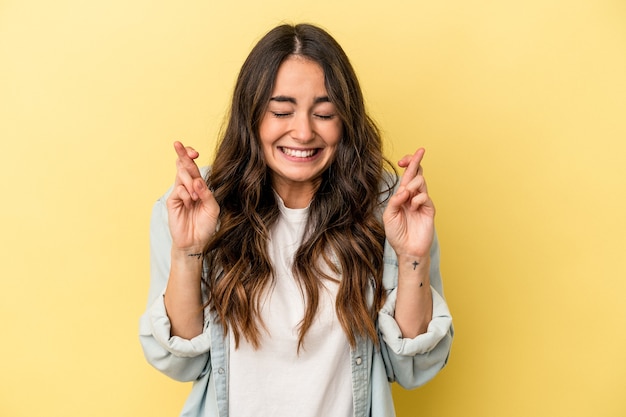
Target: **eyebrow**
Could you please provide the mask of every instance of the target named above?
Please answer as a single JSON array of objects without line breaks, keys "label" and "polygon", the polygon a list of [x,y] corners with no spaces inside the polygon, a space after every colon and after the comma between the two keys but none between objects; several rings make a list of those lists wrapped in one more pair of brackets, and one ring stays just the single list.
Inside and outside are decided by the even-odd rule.
[{"label": "eyebrow", "polygon": [[[283,102],[288,102],[293,104],[297,104],[297,102],[295,98],[287,96],[279,95],[271,98],[270,97],[270,101]],[[330,100],[328,96],[322,96],[320,97],[316,97],[314,101],[314,104],[322,103],[326,102],[330,102]]]}]

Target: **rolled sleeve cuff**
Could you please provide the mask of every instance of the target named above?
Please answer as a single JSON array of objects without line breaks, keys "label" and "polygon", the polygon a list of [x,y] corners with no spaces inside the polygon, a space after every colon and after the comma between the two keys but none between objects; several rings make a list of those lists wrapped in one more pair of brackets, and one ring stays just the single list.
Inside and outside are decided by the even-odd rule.
[{"label": "rolled sleeve cuff", "polygon": [[208,324],[205,320],[204,332],[199,335],[191,339],[186,339],[176,336],[171,336],[171,323],[167,315],[162,293],[155,301],[149,310],[150,323],[152,334],[156,341],[165,349],[175,356],[189,358],[198,356],[209,351],[211,347],[210,333],[208,329]]},{"label": "rolled sleeve cuff", "polygon": [[421,354],[425,354],[433,350],[449,331],[451,326],[452,320],[448,307],[444,299],[435,289],[431,287],[433,303],[433,317],[427,328],[427,332],[419,335],[411,339],[403,337],[400,329],[394,317],[397,294],[397,289],[394,289],[388,296],[384,306],[380,311],[378,317],[380,330],[384,341],[392,352],[398,355],[405,356],[413,356]]}]

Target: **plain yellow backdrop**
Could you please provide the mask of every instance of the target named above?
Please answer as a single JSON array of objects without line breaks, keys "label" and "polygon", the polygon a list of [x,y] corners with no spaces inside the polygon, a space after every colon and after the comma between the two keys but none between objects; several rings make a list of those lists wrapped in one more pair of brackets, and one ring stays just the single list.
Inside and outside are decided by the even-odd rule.
[{"label": "plain yellow backdrop", "polygon": [[314,22],[328,29],[346,49],[359,75],[370,111],[384,131],[387,155],[395,159],[419,146],[426,146],[425,171],[436,206],[446,293],[457,330],[449,365],[431,383],[412,392],[394,388],[399,416],[483,417],[520,416],[625,416],[626,349],[626,4],[623,0],[433,1],[180,1],[129,0],[85,1],[0,0],[1,276],[0,415],[10,417],[55,416],[175,416],[180,409],[190,385],[175,383],[151,368],[143,358],[136,333],[148,290],[148,225],[151,205],[174,179],[172,140],[180,139],[200,150],[202,163],[208,165],[237,71],[256,39],[279,22]]}]

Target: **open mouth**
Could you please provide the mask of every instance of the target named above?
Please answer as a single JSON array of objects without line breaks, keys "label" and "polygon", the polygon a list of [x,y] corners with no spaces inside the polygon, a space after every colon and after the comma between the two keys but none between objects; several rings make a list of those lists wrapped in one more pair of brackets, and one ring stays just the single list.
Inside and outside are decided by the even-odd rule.
[{"label": "open mouth", "polygon": [[302,159],[310,158],[317,154],[320,150],[320,148],[309,149],[303,150],[289,148],[283,147],[279,147],[280,151],[286,155],[293,158],[304,158]]}]

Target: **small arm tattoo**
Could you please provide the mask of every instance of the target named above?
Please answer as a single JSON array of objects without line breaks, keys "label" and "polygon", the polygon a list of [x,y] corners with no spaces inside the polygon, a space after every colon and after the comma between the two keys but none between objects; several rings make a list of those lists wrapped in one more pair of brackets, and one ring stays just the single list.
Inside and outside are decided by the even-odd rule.
[{"label": "small arm tattoo", "polygon": [[[413,265],[413,270],[415,270],[419,264],[419,262],[415,261],[411,264]],[[420,282],[420,287],[423,287],[423,282]]]},{"label": "small arm tattoo", "polygon": [[202,258],[204,254],[201,252],[197,253],[193,253],[186,255],[189,257],[196,257],[198,260]]}]

